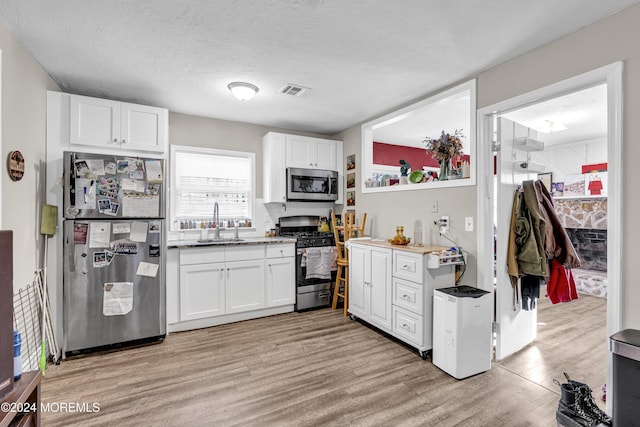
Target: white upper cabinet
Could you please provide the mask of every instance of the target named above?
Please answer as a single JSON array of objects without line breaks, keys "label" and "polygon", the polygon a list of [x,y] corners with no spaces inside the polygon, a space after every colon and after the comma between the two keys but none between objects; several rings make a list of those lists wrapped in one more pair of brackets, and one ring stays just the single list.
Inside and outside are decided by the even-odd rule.
[{"label": "white upper cabinet", "polygon": [[264,203],[286,203],[286,169],[291,167],[309,169],[316,169],[338,171],[339,175],[339,187],[337,204],[342,204],[344,199],[343,184],[344,180],[343,163],[343,141],[317,138],[270,132],[263,137],[263,195]]},{"label": "white upper cabinet", "polygon": [[76,95],[70,95],[70,132],[69,137],[71,145],[86,145],[104,148],[110,148],[134,151],[165,152],[167,140],[168,114],[167,109]]},{"label": "white upper cabinet", "polygon": [[337,170],[337,155],[338,141],[321,139],[317,138],[288,135],[286,137],[286,166],[311,169]]}]

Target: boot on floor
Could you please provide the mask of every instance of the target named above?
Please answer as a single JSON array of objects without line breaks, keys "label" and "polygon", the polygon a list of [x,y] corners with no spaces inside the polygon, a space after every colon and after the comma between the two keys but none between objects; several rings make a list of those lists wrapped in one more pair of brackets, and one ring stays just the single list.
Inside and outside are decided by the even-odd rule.
[{"label": "boot on floor", "polygon": [[565,383],[561,384],[554,378],[554,382],[560,386],[561,390],[561,396],[556,413],[556,419],[559,425],[563,427],[594,427],[600,424],[598,419],[593,416],[590,412],[586,410],[583,393],[585,389],[578,390],[572,383]]},{"label": "boot on floor", "polygon": [[573,385],[574,389],[580,389],[580,395],[583,399],[583,406],[587,412],[591,414],[594,418],[605,425],[612,426],[612,418],[598,407],[593,397],[591,388],[586,384],[571,379],[567,373],[563,373],[569,384]]}]

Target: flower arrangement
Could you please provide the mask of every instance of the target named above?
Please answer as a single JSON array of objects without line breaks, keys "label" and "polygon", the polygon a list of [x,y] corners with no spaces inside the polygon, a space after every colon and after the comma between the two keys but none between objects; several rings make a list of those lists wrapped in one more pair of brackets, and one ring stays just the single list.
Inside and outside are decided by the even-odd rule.
[{"label": "flower arrangement", "polygon": [[434,159],[448,161],[455,156],[463,154],[463,147],[461,139],[465,137],[464,136],[461,129],[456,129],[453,134],[447,133],[443,130],[439,138],[434,138],[426,137],[423,142],[426,144],[426,151],[431,154]]}]

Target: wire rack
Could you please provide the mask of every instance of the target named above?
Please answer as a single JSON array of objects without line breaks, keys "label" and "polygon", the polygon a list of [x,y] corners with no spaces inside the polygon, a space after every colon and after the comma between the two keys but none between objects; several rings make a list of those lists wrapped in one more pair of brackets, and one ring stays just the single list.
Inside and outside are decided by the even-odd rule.
[{"label": "wire rack", "polygon": [[60,354],[51,319],[51,313],[48,295],[46,295],[46,312],[42,313],[44,288],[43,284],[44,278],[44,270],[37,270],[32,284],[18,290],[14,295],[14,308],[13,312],[14,328],[21,333],[21,355],[23,371],[30,371],[39,369],[42,344],[42,319],[45,318],[45,360],[59,363]]},{"label": "wire rack", "polygon": [[14,321],[15,329],[20,332],[22,341],[21,348],[22,368],[23,372],[27,371],[31,371],[39,369],[39,362],[42,338],[41,335],[40,300],[40,293],[38,288],[38,284],[35,282],[26,287],[18,290],[14,295]]}]

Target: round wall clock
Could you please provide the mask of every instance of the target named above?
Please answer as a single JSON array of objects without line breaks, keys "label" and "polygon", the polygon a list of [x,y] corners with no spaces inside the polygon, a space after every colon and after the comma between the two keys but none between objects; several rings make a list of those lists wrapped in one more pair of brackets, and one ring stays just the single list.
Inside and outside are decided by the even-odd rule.
[{"label": "round wall clock", "polygon": [[10,177],[13,181],[17,181],[21,180],[24,174],[25,164],[24,157],[20,151],[15,150],[10,152],[8,158],[8,172]]}]

